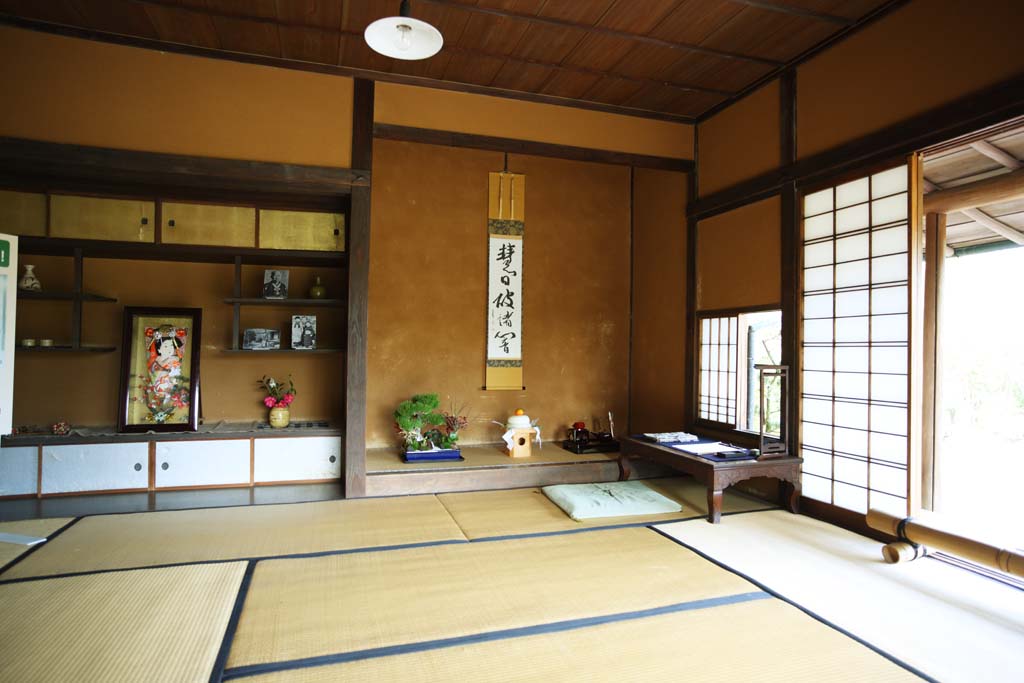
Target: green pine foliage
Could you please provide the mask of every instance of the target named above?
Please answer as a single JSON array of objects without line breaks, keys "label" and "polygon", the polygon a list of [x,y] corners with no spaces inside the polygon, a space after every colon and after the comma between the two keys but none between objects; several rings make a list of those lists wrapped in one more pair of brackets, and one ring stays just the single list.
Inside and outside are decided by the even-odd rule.
[{"label": "green pine foliage", "polygon": [[410,451],[425,451],[435,447],[443,449],[457,448],[458,432],[449,428],[446,414],[439,410],[440,401],[437,394],[418,394],[400,404],[394,413],[396,429],[405,441],[406,449]]}]

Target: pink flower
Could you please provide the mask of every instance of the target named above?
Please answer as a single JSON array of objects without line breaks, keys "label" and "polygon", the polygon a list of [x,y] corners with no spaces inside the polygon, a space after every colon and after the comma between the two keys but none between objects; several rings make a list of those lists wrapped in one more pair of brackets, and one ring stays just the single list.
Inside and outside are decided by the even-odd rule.
[{"label": "pink flower", "polygon": [[291,404],[294,400],[294,395],[290,393],[286,393],[282,398],[282,400],[286,406]]},{"label": "pink flower", "polygon": [[271,408],[275,407],[275,400],[272,396],[267,396],[263,401],[266,406],[266,407]]}]

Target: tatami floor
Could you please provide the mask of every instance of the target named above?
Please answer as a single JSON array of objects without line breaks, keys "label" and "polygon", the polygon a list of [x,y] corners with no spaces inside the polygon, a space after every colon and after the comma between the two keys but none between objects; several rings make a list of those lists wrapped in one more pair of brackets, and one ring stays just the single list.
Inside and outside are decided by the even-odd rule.
[{"label": "tatami floor", "polygon": [[[985,680],[992,667],[957,668],[945,660],[972,661],[986,649],[1005,680],[1019,679],[1024,626],[1021,592],[994,582],[969,605],[944,598],[932,582],[913,592],[915,567],[929,567],[927,559],[899,569],[906,597],[871,606],[876,587],[892,581],[877,556],[878,543],[728,492],[721,526],[705,523],[704,491],[690,479],[659,479],[647,483],[682,504],[681,514],[574,522],[534,489],[101,515],[4,523],[0,531],[50,537],[32,549],[0,543],[0,681],[464,681]],[[892,618],[885,609],[897,609],[910,627],[933,614],[984,635],[983,644],[966,638],[945,645],[945,656],[913,649],[895,628],[877,627]],[[958,620],[956,611],[970,608],[975,621]],[[829,599],[829,582],[846,600]],[[933,628],[924,637],[946,634]]]}]

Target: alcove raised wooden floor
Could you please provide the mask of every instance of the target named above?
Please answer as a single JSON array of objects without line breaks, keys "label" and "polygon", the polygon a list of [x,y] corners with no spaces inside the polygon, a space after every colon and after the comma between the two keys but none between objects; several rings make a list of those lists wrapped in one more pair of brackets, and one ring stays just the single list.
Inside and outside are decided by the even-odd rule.
[{"label": "alcove raised wooden floor", "polygon": [[[562,448],[555,442],[546,442],[541,449],[534,446],[530,458],[510,458],[501,443],[465,446],[461,448],[464,461],[404,463],[398,448],[379,448],[367,450],[367,495],[373,496],[447,492],[539,486],[558,484],[615,481],[619,478],[618,453],[575,454]],[[644,471],[640,476],[651,476],[654,472]]]}]

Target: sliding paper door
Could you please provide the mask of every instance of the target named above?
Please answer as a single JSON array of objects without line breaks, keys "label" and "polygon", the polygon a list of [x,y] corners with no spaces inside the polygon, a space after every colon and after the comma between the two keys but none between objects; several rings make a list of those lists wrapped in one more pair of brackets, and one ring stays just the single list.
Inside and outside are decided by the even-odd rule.
[{"label": "sliding paper door", "polygon": [[801,420],[800,453],[803,458],[803,496],[863,514],[870,506],[902,514],[908,511],[910,456],[910,393],[913,244],[909,167],[902,166],[808,194],[804,197],[801,344]]}]

